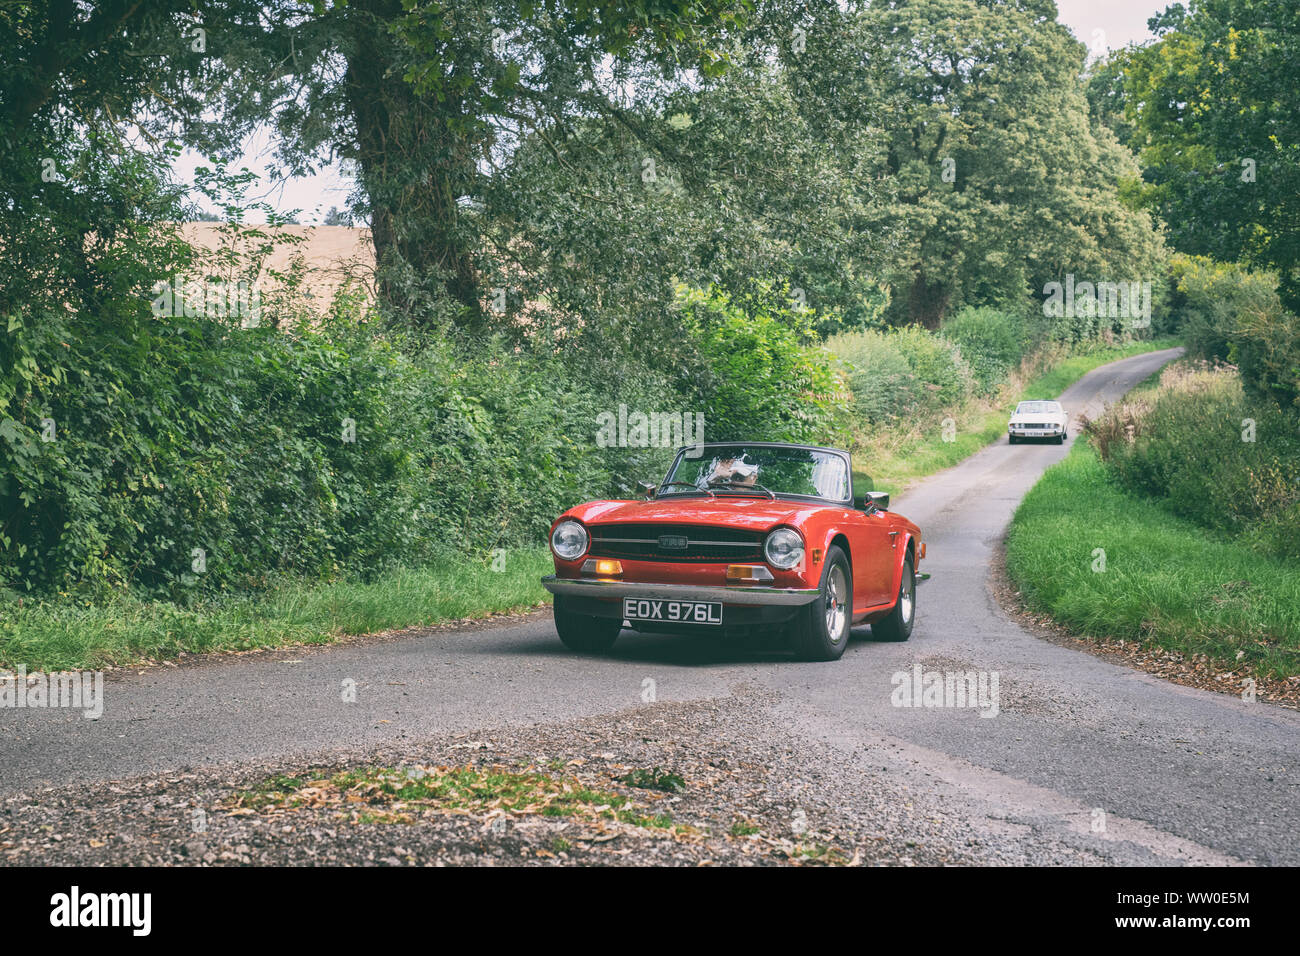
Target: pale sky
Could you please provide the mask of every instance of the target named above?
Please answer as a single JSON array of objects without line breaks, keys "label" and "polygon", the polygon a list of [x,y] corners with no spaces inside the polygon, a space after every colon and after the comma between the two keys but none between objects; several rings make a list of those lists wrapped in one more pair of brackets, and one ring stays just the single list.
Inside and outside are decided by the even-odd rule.
[{"label": "pale sky", "polygon": [[[233,167],[245,166],[262,176],[262,185],[249,193],[253,199],[263,199],[280,212],[301,209],[301,221],[305,223],[319,222],[331,206],[345,207],[351,184],[336,165],[313,177],[290,180],[276,185],[271,177],[274,170],[271,137],[264,131],[248,140],[243,158]],[[1103,50],[1120,48],[1133,41],[1142,42],[1153,38],[1146,28],[1147,19],[1165,8],[1171,0],[1057,0],[1060,22],[1068,26],[1079,40],[1089,46],[1093,57]],[[176,175],[183,180],[189,180],[200,158],[187,152],[176,168]]]},{"label": "pale sky", "polygon": [[1092,50],[1121,48],[1134,41],[1142,42],[1153,38],[1146,28],[1147,19],[1163,10],[1174,1],[1161,2],[1150,0],[1057,0],[1058,20],[1069,27],[1080,41],[1088,45]]},{"label": "pale sky", "polygon": [[[274,174],[277,168],[274,159],[274,138],[265,128],[245,141],[243,157],[229,165],[233,171],[245,166],[259,175],[260,181],[248,190],[247,198],[253,201],[265,201],[278,212],[286,213],[300,208],[299,220],[305,224],[319,223],[333,205],[345,210],[352,182],[343,175],[337,166],[329,167],[317,176],[277,182]],[[195,168],[206,163],[199,155],[187,150],[181,157],[175,169],[175,175],[182,182],[192,181]],[[249,221],[261,222],[264,217],[249,215]]]}]

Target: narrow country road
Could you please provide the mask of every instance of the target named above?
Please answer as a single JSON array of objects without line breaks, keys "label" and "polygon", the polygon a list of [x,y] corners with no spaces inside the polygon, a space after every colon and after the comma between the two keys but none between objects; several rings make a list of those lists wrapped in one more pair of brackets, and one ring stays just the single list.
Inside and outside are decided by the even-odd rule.
[{"label": "narrow country road", "polygon": [[[865,628],[838,664],[804,664],[684,637],[625,634],[608,658],[577,657],[560,646],[547,613],[530,614],[506,626],[430,631],[396,639],[281,651],[110,675],[102,719],[55,711],[0,711],[0,795],[243,761],[288,761],[341,749],[361,751],[487,728],[542,726],[643,708],[648,680],[659,703],[727,700],[741,716],[751,707],[824,756],[825,771],[883,775],[991,839],[1083,846],[1104,862],[1300,864],[1300,714],[1180,686],[1029,635],[999,608],[989,589],[990,563],[1018,502],[1046,468],[1066,455],[1069,445],[1008,445],[1005,439],[901,495],[893,506],[923,527],[932,579],[919,588],[917,629],[907,644],[875,643]],[[993,719],[973,709],[893,707],[891,676],[919,664],[925,670],[999,672],[1001,706]],[[1118,397],[1179,353],[1174,349],[1114,362],[1087,375],[1061,397],[1074,419]],[[356,703],[343,703],[339,688],[355,680]]]}]

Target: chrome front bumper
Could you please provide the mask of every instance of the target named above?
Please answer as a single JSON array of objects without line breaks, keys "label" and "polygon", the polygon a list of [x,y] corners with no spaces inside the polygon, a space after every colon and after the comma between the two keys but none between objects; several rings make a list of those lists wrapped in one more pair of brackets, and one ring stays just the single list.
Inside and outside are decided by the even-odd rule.
[{"label": "chrome front bumper", "polygon": [[725,586],[721,587],[631,582],[609,579],[569,579],[549,575],[542,578],[542,585],[553,594],[579,597],[602,598],[646,598],[685,601],[719,602],[735,605],[797,606],[807,604],[817,600],[820,594],[819,589],[785,589],[757,586]]}]

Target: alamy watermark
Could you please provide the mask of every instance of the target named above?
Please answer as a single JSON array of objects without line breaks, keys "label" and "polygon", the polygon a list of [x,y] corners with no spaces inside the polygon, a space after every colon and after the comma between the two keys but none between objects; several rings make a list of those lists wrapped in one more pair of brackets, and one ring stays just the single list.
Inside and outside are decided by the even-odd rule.
[{"label": "alamy watermark", "polygon": [[997,717],[999,711],[999,672],[980,671],[946,672],[925,670],[917,663],[911,671],[898,671],[892,675],[891,682],[894,686],[890,699],[893,707],[930,708],[979,708],[981,718]]},{"label": "alamy watermark", "polygon": [[0,672],[0,708],[29,709],[63,708],[82,709],[86,719],[98,719],[103,714],[103,672],[64,672],[28,674],[24,664],[15,672]]},{"label": "alamy watermark", "polygon": [[596,443],[599,448],[626,447],[644,448],[648,447],[677,448],[685,446],[690,448],[690,457],[698,457],[702,452],[705,419],[702,413],[657,411],[651,412],[629,411],[627,404],[619,404],[617,413],[606,411],[596,415]]},{"label": "alamy watermark", "polygon": [[156,318],[177,317],[219,319],[238,319],[243,328],[254,328],[260,325],[262,304],[260,291],[255,284],[244,280],[232,282],[201,279],[184,279],[179,275],[171,281],[161,280],[152,287],[151,311]]},{"label": "alamy watermark", "polygon": [[150,936],[152,895],[148,892],[113,893],[107,892],[83,892],[74,884],[67,893],[56,893],[50,897],[51,912],[49,918],[50,926],[58,928],[96,927],[117,927],[130,928],[134,937]]},{"label": "alamy watermark", "polygon": [[1066,275],[1065,282],[1048,282],[1043,288],[1043,314],[1050,318],[1118,318],[1128,320],[1130,328],[1147,328],[1151,323],[1152,282],[1148,281],[1077,281],[1072,273]]}]

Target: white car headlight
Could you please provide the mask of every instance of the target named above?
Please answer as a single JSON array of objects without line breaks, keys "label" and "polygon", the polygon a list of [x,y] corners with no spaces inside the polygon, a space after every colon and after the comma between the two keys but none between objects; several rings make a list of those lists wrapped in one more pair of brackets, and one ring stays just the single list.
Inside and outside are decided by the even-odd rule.
[{"label": "white car headlight", "polygon": [[557,524],[551,535],[551,546],[555,554],[563,560],[574,560],[582,555],[587,549],[589,541],[588,533],[582,524],[577,521],[570,519]]},{"label": "white car headlight", "polygon": [[804,559],[804,541],[798,533],[788,528],[777,528],[768,535],[764,543],[764,554],[768,563],[774,567],[783,570],[788,570],[802,563]]}]

